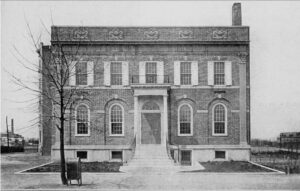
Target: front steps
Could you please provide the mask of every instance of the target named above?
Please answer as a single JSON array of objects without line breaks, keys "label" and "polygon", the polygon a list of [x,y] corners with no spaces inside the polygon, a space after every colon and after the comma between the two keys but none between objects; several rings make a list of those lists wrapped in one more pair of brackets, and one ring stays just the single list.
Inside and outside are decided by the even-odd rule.
[{"label": "front steps", "polygon": [[121,166],[120,171],[124,172],[128,172],[139,173],[137,172],[145,173],[149,173],[154,172],[163,173],[178,172],[180,166],[176,166],[174,162],[168,157],[166,147],[162,145],[152,144],[144,144],[142,145],[137,145],[136,148],[134,156],[130,162],[129,160],[128,164]]}]

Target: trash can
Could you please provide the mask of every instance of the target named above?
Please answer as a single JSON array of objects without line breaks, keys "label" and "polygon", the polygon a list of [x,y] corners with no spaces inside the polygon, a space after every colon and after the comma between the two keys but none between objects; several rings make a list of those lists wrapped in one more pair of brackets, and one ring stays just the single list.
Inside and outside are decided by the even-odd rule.
[{"label": "trash can", "polygon": [[67,175],[67,179],[70,185],[72,180],[77,180],[77,182],[79,186],[82,185],[82,179],[81,162],[80,158],[76,158],[78,159],[68,159],[66,165]]}]

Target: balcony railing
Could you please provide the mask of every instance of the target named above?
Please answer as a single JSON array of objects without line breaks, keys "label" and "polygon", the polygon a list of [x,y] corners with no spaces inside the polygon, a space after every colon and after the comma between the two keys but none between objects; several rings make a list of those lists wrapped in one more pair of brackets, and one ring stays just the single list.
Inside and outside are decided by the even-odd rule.
[{"label": "balcony railing", "polygon": [[166,84],[170,83],[168,75],[158,75],[152,74],[148,74],[146,75],[132,75],[131,78],[131,84]]}]

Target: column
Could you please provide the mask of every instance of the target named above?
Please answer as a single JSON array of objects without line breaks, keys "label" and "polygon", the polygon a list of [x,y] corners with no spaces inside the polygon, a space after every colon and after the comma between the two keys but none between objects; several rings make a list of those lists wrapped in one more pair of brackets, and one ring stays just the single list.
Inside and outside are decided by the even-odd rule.
[{"label": "column", "polygon": [[138,127],[138,117],[139,119],[138,115],[139,117],[138,100],[138,96],[134,96],[134,134],[136,137],[136,144],[140,144],[140,139]]},{"label": "column", "polygon": [[163,95],[163,105],[164,110],[163,114],[164,112],[163,121],[163,137],[162,142],[163,140],[162,144],[165,145],[166,143],[166,139],[168,135],[168,108],[167,95]]},{"label": "column", "polygon": [[240,82],[240,89],[239,93],[240,95],[239,99],[240,103],[240,144],[242,145],[246,145],[247,143],[247,125],[246,120],[247,104],[247,100],[246,87],[247,89],[246,78],[247,72],[246,67],[247,59],[247,55],[242,54],[241,56],[240,54],[239,74]]}]

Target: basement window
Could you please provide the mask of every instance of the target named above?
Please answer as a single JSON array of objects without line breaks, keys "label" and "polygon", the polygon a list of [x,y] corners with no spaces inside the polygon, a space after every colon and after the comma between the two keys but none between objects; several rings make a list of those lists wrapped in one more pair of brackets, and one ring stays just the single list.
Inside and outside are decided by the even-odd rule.
[{"label": "basement window", "polygon": [[189,150],[182,150],[181,153],[181,165],[186,165],[190,166],[191,164],[191,151]]},{"label": "basement window", "polygon": [[215,151],[215,158],[218,159],[225,159],[225,151]]},{"label": "basement window", "polygon": [[77,151],[77,158],[86,159],[87,159],[87,151]]},{"label": "basement window", "polygon": [[123,155],[122,151],[111,151],[111,159],[114,160],[122,160],[123,159]]}]

